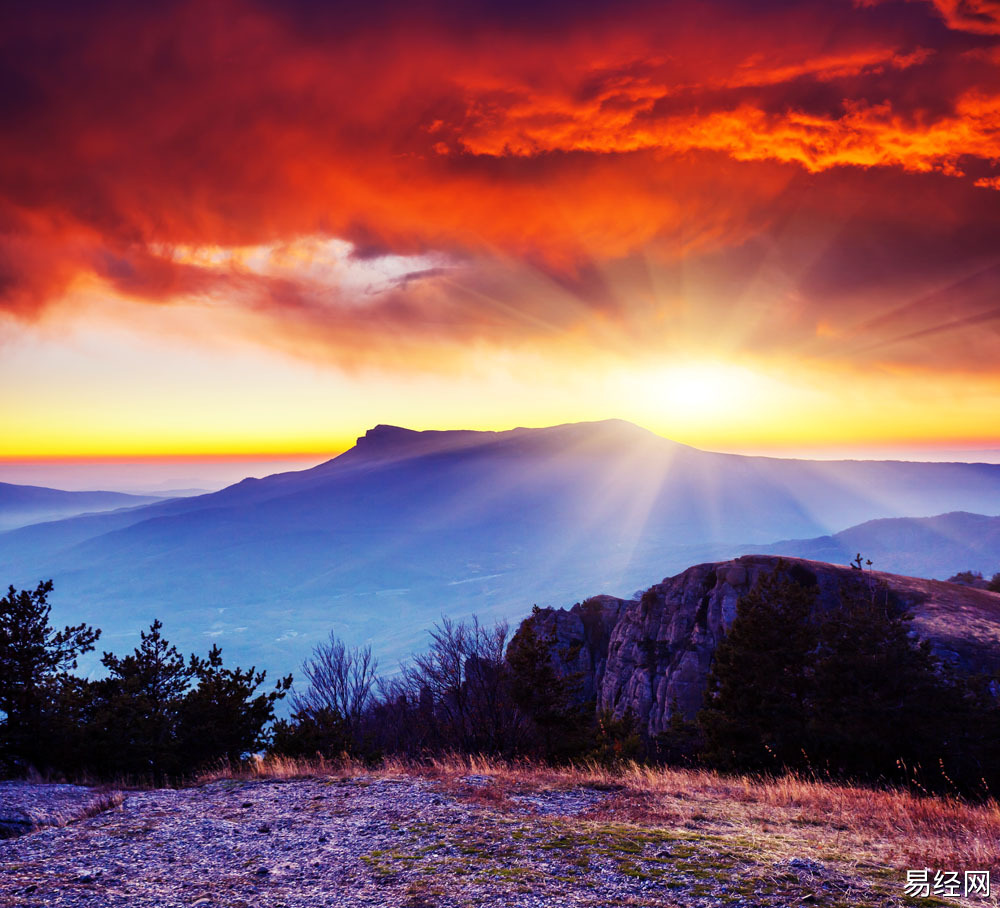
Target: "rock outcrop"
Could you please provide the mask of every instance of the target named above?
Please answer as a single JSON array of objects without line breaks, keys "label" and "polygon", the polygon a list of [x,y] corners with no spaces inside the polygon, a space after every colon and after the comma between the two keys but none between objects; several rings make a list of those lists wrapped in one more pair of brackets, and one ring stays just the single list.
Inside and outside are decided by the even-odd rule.
[{"label": "rock outcrop", "polygon": [[775,556],[749,555],[730,561],[697,565],[648,589],[639,601],[627,601],[608,596],[596,596],[568,610],[541,609],[528,619],[539,633],[555,640],[555,660],[561,671],[577,674],[582,680],[581,696],[595,699],[599,708],[620,717],[630,711],[649,736],[665,731],[675,710],[691,719],[700,708],[715,649],[735,617],[738,600],[752,588],[761,574],[773,572],[779,566],[800,584],[817,587],[817,610],[837,608],[844,585],[885,585],[894,601],[912,611],[912,632],[929,641],[936,654],[966,671],[995,671],[1000,668],[1000,595],[944,582],[853,569],[845,566]]},{"label": "rock outcrop", "polygon": [[611,635],[630,602],[606,595],[598,595],[574,606],[570,609],[538,609],[531,618],[536,632],[544,639],[551,640],[558,670],[565,675],[573,675],[580,679],[579,696],[585,700],[598,699],[601,693],[607,662]]}]

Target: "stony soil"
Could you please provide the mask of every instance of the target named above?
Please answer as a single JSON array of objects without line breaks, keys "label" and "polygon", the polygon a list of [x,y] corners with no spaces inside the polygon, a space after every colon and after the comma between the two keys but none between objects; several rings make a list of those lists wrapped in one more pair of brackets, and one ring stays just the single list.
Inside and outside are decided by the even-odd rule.
[{"label": "stony soil", "polygon": [[[615,791],[591,789],[504,791],[482,775],[447,784],[419,777],[357,777],[282,781],[217,781],[197,788],[128,792],[121,804],[61,827],[49,827],[0,842],[0,904],[5,908],[200,906],[207,908],[337,908],[341,906],[428,908],[432,906],[561,906],[660,906],[762,908],[797,906],[848,906],[945,905],[939,900],[905,901],[901,872],[881,867],[822,864],[805,856],[775,861],[761,857],[750,843],[685,828],[649,828],[596,818]],[[0,812],[59,796],[76,797],[82,811],[91,803],[85,790],[58,793],[64,786],[8,785],[0,789]]]}]

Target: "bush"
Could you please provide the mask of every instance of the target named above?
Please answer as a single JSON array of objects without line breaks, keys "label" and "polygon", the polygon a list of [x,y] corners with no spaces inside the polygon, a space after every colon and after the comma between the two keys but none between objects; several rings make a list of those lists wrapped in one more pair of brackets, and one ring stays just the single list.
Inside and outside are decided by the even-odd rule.
[{"label": "bush", "polygon": [[693,765],[699,763],[706,748],[706,744],[702,726],[696,721],[686,719],[675,699],[671,705],[669,724],[666,730],[652,737],[648,744],[648,757],[652,762],[676,765]]},{"label": "bush", "polygon": [[371,708],[378,665],[370,646],[349,648],[331,632],[328,640],[316,646],[311,656],[301,668],[309,683],[305,692],[292,695],[293,721],[302,726],[299,736],[304,739],[292,746],[304,746],[303,741],[314,740],[320,753],[359,752],[364,717]]},{"label": "bush", "polygon": [[637,727],[634,715],[627,711],[623,717],[617,718],[608,711],[601,711],[597,717],[592,748],[585,756],[586,760],[607,766],[612,766],[629,761],[637,761],[645,755],[645,748]]},{"label": "bush", "polygon": [[358,750],[357,744],[350,734],[346,722],[338,711],[326,707],[304,712],[295,712],[289,720],[279,719],[274,724],[270,747],[270,753],[296,758],[309,758],[317,756],[331,757],[346,753],[352,753]]},{"label": "bush", "polygon": [[294,696],[292,719],[276,723],[273,750],[288,756],[335,755],[346,751],[365,758],[388,752],[414,757],[453,752],[511,757],[527,755],[558,762],[588,756],[603,760],[623,759],[639,754],[642,744],[629,719],[616,721],[606,716],[597,724],[593,703],[579,703],[576,679],[557,670],[552,641],[540,638],[531,621],[525,623],[508,645],[508,626],[502,622],[485,627],[474,616],[469,623],[444,619],[431,630],[429,650],[419,654],[392,679],[377,678],[369,650],[349,649],[334,637],[317,648],[302,669],[311,684],[303,694]]}]

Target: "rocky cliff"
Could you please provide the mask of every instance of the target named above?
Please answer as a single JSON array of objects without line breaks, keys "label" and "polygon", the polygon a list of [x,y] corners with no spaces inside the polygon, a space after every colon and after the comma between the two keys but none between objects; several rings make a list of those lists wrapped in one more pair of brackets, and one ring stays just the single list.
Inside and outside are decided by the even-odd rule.
[{"label": "rocky cliff", "polygon": [[779,566],[800,584],[817,587],[817,610],[837,608],[844,585],[884,583],[894,600],[913,612],[913,633],[929,640],[936,654],[968,671],[1000,671],[1000,595],[944,582],[876,572],[860,572],[849,567],[778,556],[750,555],[730,561],[697,565],[648,589],[637,602],[598,595],[567,610],[540,609],[529,620],[540,634],[555,640],[555,661],[562,672],[582,678],[582,696],[596,699],[599,708],[620,717],[630,710],[650,736],[665,730],[674,709],[691,719],[699,709],[715,649],[735,617],[738,599],[749,591],[762,573],[771,573]]}]

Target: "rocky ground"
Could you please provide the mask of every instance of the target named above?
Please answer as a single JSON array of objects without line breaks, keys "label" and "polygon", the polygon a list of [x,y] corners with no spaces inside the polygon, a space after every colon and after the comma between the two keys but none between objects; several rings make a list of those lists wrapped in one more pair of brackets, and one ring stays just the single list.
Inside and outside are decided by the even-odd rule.
[{"label": "rocky ground", "polygon": [[[448,782],[410,776],[361,776],[290,780],[223,780],[188,789],[126,792],[123,800],[77,787],[5,783],[0,789],[0,816],[33,815],[38,823],[58,822],[0,842],[0,904],[5,908],[204,906],[291,908],[477,906],[693,906],[744,908],[797,906],[878,906],[955,904],[937,899],[905,900],[900,870],[843,859],[828,863],[807,855],[776,858],[749,838],[709,833],[686,824],[654,826],[609,821],[608,805],[617,795],[613,787],[502,789],[486,776],[469,775]],[[80,819],[66,822],[71,805]]]}]

